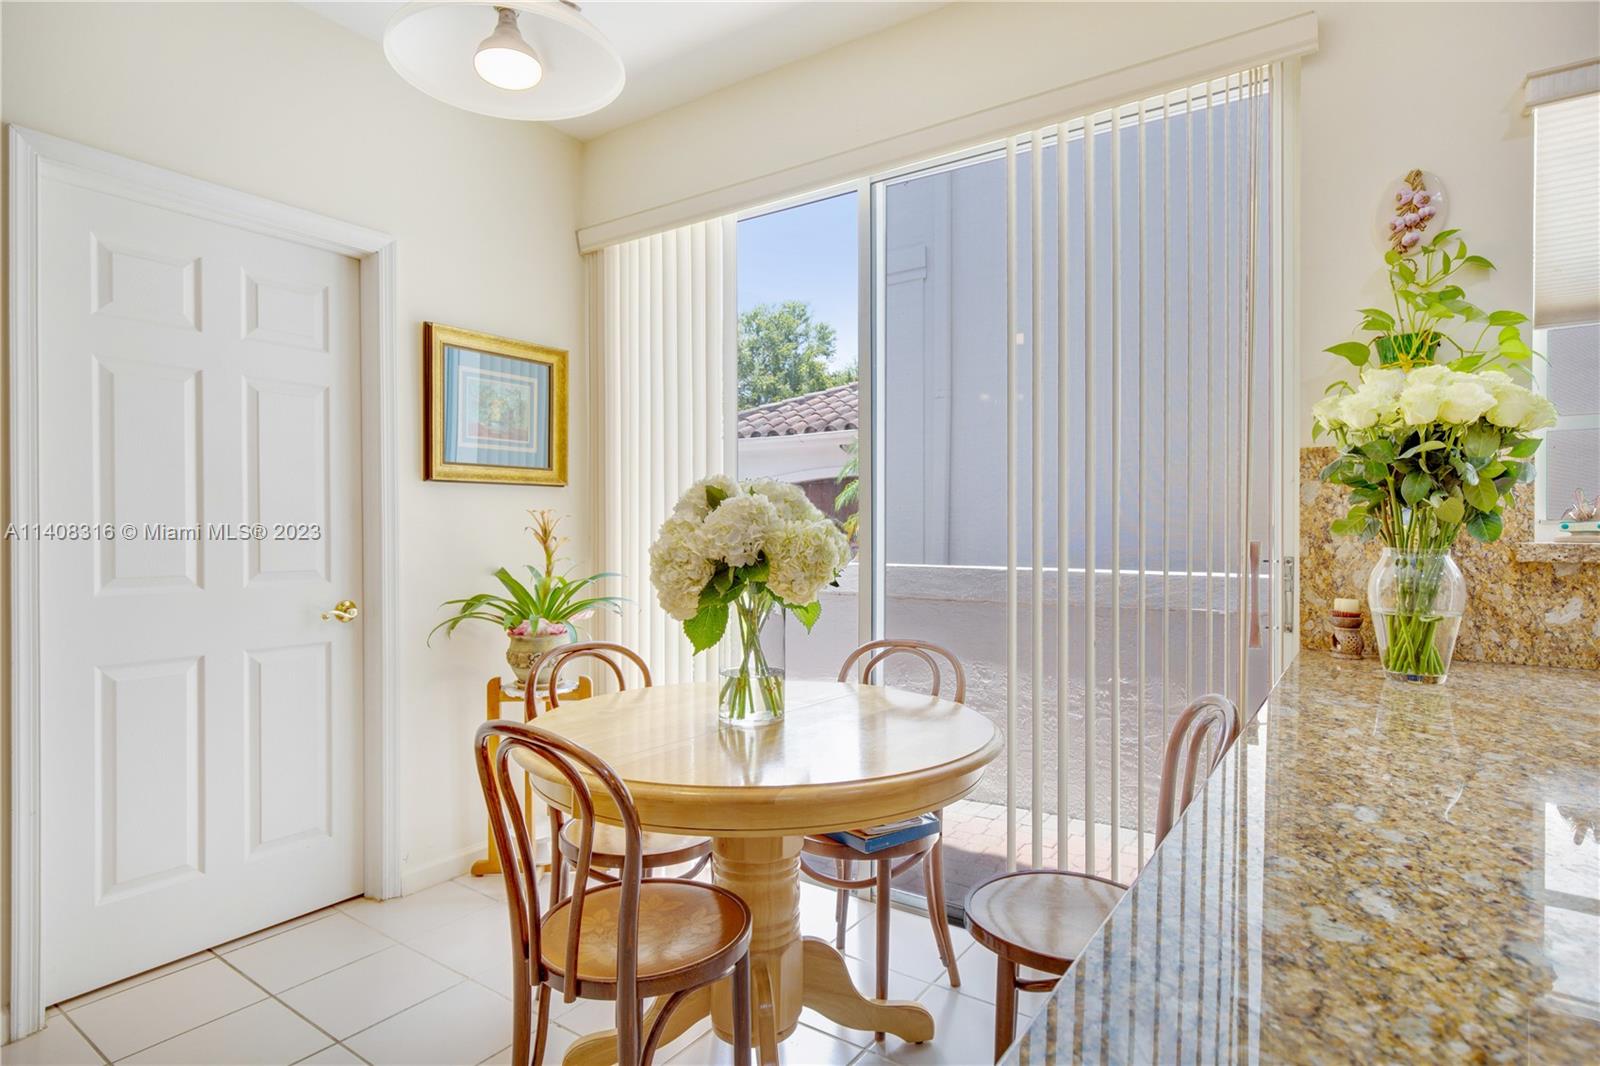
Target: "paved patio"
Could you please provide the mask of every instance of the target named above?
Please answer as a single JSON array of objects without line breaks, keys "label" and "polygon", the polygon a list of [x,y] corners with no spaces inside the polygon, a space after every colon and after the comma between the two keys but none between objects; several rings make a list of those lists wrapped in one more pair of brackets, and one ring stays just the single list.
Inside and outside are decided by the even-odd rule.
[{"label": "paved patio", "polygon": [[[945,890],[951,916],[958,914],[972,888],[984,880],[1007,869],[1005,805],[964,799],[945,810]],[[1087,869],[1087,825],[1082,819],[1069,819],[1067,862],[1058,864],[1058,816],[1046,813],[1041,820],[1043,868]],[[1021,809],[1018,816],[1016,869],[1032,868],[1031,847],[1034,832],[1032,812]],[[1125,828],[1120,835],[1121,879],[1128,880],[1138,868],[1138,840],[1132,828]],[[1111,877],[1110,826],[1103,822],[1096,826],[1096,869],[1092,872]],[[920,865],[896,878],[894,886],[921,897],[924,893]],[[1146,833],[1146,858],[1154,844],[1153,835]]]}]

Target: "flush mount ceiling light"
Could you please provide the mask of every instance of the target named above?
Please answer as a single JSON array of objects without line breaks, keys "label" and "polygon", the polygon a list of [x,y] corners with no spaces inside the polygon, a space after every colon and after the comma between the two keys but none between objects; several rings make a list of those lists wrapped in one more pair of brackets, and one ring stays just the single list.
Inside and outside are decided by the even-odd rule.
[{"label": "flush mount ceiling light", "polygon": [[559,120],[588,114],[609,104],[622,90],[625,78],[621,59],[609,42],[582,16],[576,5],[557,0],[527,0],[491,5],[474,3],[426,2],[408,4],[390,22],[384,34],[384,50],[392,67],[410,84],[442,102],[480,114],[523,120]]}]

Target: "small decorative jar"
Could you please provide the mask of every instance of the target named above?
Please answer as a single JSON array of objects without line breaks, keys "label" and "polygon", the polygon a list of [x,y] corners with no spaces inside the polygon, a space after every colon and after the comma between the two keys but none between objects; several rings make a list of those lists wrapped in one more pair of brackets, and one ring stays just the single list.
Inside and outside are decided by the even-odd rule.
[{"label": "small decorative jar", "polygon": [[1332,653],[1335,657],[1347,659],[1362,659],[1365,650],[1362,632],[1362,615],[1358,600],[1351,598],[1337,598],[1329,615]]}]

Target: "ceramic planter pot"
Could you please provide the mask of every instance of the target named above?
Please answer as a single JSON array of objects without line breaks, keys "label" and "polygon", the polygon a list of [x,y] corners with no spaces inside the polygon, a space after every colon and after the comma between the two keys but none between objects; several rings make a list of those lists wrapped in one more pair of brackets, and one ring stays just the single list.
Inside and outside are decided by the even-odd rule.
[{"label": "ceramic planter pot", "polygon": [[[510,636],[506,658],[521,686],[526,687],[535,662],[545,654],[572,641],[572,631],[570,625],[565,632],[559,634],[536,636]],[[537,683],[544,684],[548,679],[548,669],[542,669]]]}]

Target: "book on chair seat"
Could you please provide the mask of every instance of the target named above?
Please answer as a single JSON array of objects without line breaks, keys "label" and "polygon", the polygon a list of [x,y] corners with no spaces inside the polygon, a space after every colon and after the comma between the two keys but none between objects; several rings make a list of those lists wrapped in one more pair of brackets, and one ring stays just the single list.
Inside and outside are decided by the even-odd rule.
[{"label": "book on chair seat", "polygon": [[940,831],[941,823],[938,815],[929,813],[912,818],[870,827],[842,831],[826,834],[831,838],[854,849],[868,854],[895,846],[913,840],[933,835]]}]

